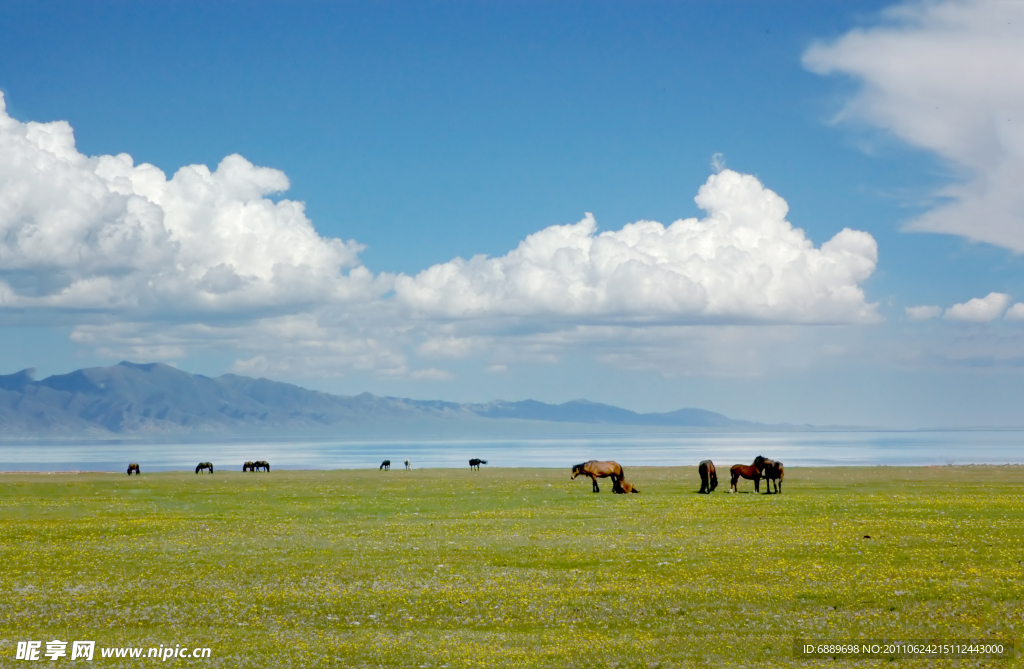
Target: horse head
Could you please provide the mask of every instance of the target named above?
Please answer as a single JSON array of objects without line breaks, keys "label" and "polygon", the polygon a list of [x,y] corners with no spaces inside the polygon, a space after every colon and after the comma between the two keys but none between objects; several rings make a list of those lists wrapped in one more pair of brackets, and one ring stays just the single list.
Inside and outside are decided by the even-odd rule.
[{"label": "horse head", "polygon": [[573,480],[578,476],[583,474],[583,468],[586,463],[582,463],[573,466],[571,480]]}]

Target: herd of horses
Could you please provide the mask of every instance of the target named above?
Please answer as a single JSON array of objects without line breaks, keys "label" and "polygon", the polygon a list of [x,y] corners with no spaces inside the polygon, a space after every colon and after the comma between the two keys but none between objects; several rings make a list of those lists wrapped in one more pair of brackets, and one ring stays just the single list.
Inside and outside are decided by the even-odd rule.
[{"label": "herd of horses", "polygon": [[[486,460],[475,458],[469,459],[469,465],[472,470],[479,470],[481,464],[487,464]],[[380,464],[379,470],[390,470],[391,463],[390,459],[386,459]],[[406,471],[411,469],[411,463],[407,458],[404,463]]]},{"label": "herd of horses", "polygon": [[[742,478],[754,481],[755,492],[759,492],[760,479],[766,480],[766,494],[771,493],[773,482],[776,494],[781,493],[781,486],[784,475],[783,463],[758,455],[751,466],[738,464],[730,468],[730,492],[738,492],[737,486],[738,480]],[[612,492],[621,494],[641,492],[626,480],[623,468],[617,462],[592,460],[572,466],[571,481],[580,476],[589,476],[592,481],[592,492],[597,493],[601,491],[596,479],[608,477],[612,479]],[[699,494],[709,494],[717,488],[718,482],[716,469],[712,460],[704,460],[698,464],[698,472],[701,483]]]},{"label": "herd of horses", "polygon": [[[740,478],[754,481],[755,492],[759,492],[760,480],[764,479],[766,483],[766,494],[772,493],[772,486],[774,482],[775,494],[781,493],[781,487],[784,476],[784,466],[782,462],[769,459],[759,455],[751,465],[736,464],[730,468],[730,492],[738,492],[737,484]],[[718,482],[715,466],[711,460],[705,460],[700,463],[698,467],[701,483],[700,493],[706,494],[714,491],[717,486]]]},{"label": "herd of horses", "polygon": [[[754,481],[754,491],[760,493],[760,480],[765,479],[766,494],[771,494],[774,483],[774,494],[780,494],[784,475],[784,464],[758,455],[751,465],[735,464],[730,469],[730,492],[738,492],[737,484],[741,478]],[[639,489],[626,480],[623,468],[617,462],[592,460],[572,466],[571,481],[580,476],[587,476],[592,480],[592,492],[600,493],[597,478],[610,478],[612,482],[612,492],[619,494],[640,493]],[[710,460],[704,460],[698,464],[698,472],[701,483],[699,494],[709,494],[717,488],[718,478],[714,463]],[[242,472],[270,471],[270,464],[264,460],[244,462]],[[210,462],[200,462],[195,469],[196,475],[204,470],[213,475],[215,466]],[[139,463],[128,464],[127,475],[142,475]],[[469,462],[471,470],[479,470],[481,464],[487,464],[486,460],[471,458]],[[391,461],[387,459],[380,464],[380,470],[390,469]],[[411,469],[411,463],[407,458],[404,462],[406,471]]]},{"label": "herd of horses", "polygon": [[[268,472],[270,471],[270,466],[268,462],[264,460],[254,461],[246,461],[243,465],[242,472],[254,472],[262,470]],[[214,474],[214,465],[210,462],[199,462],[194,470],[196,474],[205,471],[211,474]],[[130,463],[126,471],[129,476],[133,474],[141,475],[141,470],[138,463]]]}]

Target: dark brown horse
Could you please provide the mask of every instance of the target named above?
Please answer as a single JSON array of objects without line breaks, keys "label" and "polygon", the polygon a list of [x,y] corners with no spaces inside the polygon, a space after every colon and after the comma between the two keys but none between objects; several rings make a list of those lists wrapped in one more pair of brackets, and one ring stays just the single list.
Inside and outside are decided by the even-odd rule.
[{"label": "dark brown horse", "polygon": [[704,494],[708,494],[712,492],[717,488],[718,482],[715,466],[711,460],[705,460],[699,463],[699,472],[701,483],[700,493]]},{"label": "dark brown horse", "polygon": [[613,493],[619,494],[638,493],[641,492],[629,482],[623,479],[619,481],[613,481]]},{"label": "dark brown horse", "polygon": [[381,464],[379,468],[381,470],[389,470],[390,468],[391,463],[389,459],[385,459]]},{"label": "dark brown horse", "polygon": [[269,473],[270,470],[270,466],[268,462],[263,460],[253,462],[253,471],[259,471],[262,469]]},{"label": "dark brown horse", "polygon": [[127,470],[127,474],[130,476],[133,472],[138,475],[141,475],[140,467],[138,463],[129,463]]},{"label": "dark brown horse", "polygon": [[754,480],[755,492],[759,492],[759,483],[762,476],[759,468],[753,465],[746,465],[738,464],[731,467],[730,471],[731,477],[730,492],[738,492],[737,487],[737,482],[739,478]]},{"label": "dark brown horse", "polygon": [[477,459],[479,458],[474,458],[469,460],[469,465],[471,469],[479,471],[481,464],[487,464],[487,460]]},{"label": "dark brown horse", "polygon": [[773,480],[775,483],[775,494],[781,493],[781,486],[784,475],[784,464],[780,462],[765,458],[759,455],[755,458],[754,465],[760,469],[763,477],[766,481],[766,494],[771,493],[771,486]]},{"label": "dark brown horse", "polygon": [[613,461],[600,461],[593,460],[573,466],[571,480],[582,475],[589,476],[592,480],[592,491],[597,494],[600,490],[596,478],[611,477],[614,489],[617,483],[624,479],[624,472],[622,467],[617,463]]},{"label": "dark brown horse", "polygon": [[251,461],[246,461],[243,465],[243,472],[251,472],[255,471],[254,467],[254,463]]},{"label": "dark brown horse", "polygon": [[214,473],[213,465],[209,462],[200,462],[196,467],[195,472],[197,475],[200,471],[209,470],[210,475]]}]

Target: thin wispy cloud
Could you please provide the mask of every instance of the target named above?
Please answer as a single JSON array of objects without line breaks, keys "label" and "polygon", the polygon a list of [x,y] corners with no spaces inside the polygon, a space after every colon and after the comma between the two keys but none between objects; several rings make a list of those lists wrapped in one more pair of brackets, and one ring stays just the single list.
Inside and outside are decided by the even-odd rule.
[{"label": "thin wispy cloud", "polygon": [[1024,68],[1020,66],[1024,50],[1024,3],[1001,0],[948,0],[940,2],[908,2],[886,10],[881,26],[853,30],[836,40],[814,44],[804,55],[803,62],[813,73],[846,75],[860,84],[860,90],[849,102],[840,118],[862,120],[888,131],[914,147],[933,152],[964,177],[935,194],[944,202],[908,224],[910,230],[951,234],[1024,252],[1024,191],[1019,187],[1024,177]]}]

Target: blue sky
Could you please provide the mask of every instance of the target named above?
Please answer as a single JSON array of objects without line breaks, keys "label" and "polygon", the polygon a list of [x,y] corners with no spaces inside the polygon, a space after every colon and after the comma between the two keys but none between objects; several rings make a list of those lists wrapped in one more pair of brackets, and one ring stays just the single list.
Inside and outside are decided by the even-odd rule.
[{"label": "blue sky", "polygon": [[[590,398],[646,412],[696,406],[754,420],[901,426],[1019,425],[1024,301],[1024,207],[1014,189],[1024,158],[1014,112],[1022,112],[1016,6],[980,1],[935,3],[697,2],[4,3],[0,8],[0,85],[9,119],[0,160],[0,305],[0,358],[7,373],[34,366],[41,375],[124,360],[170,362],[192,372],[260,374],[325,390],[461,400]],[[643,220],[669,224],[695,218],[681,228],[623,227]]]}]

